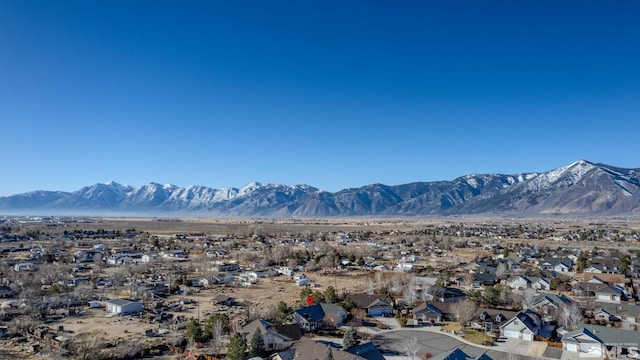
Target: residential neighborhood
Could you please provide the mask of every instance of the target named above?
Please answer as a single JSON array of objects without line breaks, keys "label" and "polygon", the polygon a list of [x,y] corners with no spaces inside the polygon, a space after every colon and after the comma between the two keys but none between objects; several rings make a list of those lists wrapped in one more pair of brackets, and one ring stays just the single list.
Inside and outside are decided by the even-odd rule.
[{"label": "residential neighborhood", "polygon": [[[294,234],[287,230],[300,223],[264,224],[257,220],[219,225],[209,234],[206,226],[176,221],[170,224],[174,232],[153,232],[154,227],[168,225],[152,219],[135,223],[121,220],[47,218],[26,223],[7,217],[0,224],[2,283],[0,287],[0,349],[14,355],[74,358],[96,338],[102,342],[91,346],[95,358],[130,359],[159,356],[184,356],[197,359],[231,359],[247,357],[267,359],[390,359],[399,358],[500,359],[516,356],[555,359],[601,358],[639,358],[640,327],[638,233],[632,230],[598,231],[598,241],[577,240],[572,234],[584,232],[579,227],[544,224],[394,223],[344,225],[337,223],[307,224],[308,230]],[[450,349],[435,348],[435,336],[448,338]],[[224,226],[236,230],[221,235]],[[198,231],[184,231],[193,225]]]}]

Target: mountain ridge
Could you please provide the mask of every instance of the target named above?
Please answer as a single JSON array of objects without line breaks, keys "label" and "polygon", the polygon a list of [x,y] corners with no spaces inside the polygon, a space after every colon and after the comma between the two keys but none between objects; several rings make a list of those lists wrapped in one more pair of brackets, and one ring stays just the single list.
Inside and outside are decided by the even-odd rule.
[{"label": "mountain ridge", "polygon": [[124,185],[114,181],[86,186],[74,192],[48,191],[39,190],[0,198],[0,212],[8,214],[30,212],[101,214],[158,214],[245,217],[322,217],[349,216],[439,216],[462,215],[498,215],[521,216],[548,215],[640,215],[640,169],[629,169],[583,160],[579,160],[566,166],[540,173],[536,172],[513,174],[469,174],[447,181],[417,182],[397,185],[371,184],[356,188],[345,189],[332,193],[305,184],[287,185],[253,182],[239,188],[226,188],[216,189],[200,185],[179,186],[152,182],[141,186]]}]

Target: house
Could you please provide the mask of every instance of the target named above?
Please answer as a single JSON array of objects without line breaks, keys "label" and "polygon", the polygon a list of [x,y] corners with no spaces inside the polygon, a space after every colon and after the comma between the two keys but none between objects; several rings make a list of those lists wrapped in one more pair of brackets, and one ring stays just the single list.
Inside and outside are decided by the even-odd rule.
[{"label": "house", "polygon": [[189,284],[190,282],[191,287],[207,287],[210,285],[210,281],[206,278],[205,277],[201,277],[199,278],[189,279]]},{"label": "house", "polygon": [[378,295],[360,294],[353,294],[348,297],[355,303],[357,308],[361,309],[365,309],[367,311],[367,315],[372,317],[390,315],[393,313],[393,308],[392,301],[386,297]]},{"label": "house", "polygon": [[538,262],[538,268],[545,270],[560,272],[562,273],[571,271],[573,264],[572,260],[568,258],[547,258]]},{"label": "house", "polygon": [[395,271],[400,272],[409,272],[413,271],[414,265],[413,263],[403,262],[399,263],[398,263],[394,269]]},{"label": "house", "polygon": [[590,265],[583,270],[583,272],[588,273],[603,273],[607,272],[605,270],[606,267],[603,265],[597,264],[593,264],[591,265]]},{"label": "house", "polygon": [[624,295],[622,290],[616,287],[607,285],[603,285],[594,290],[596,301],[600,302],[604,302],[620,304]]},{"label": "house", "polygon": [[519,276],[515,276],[508,279],[506,285],[512,288],[513,289],[525,289],[529,287],[532,282],[527,276],[523,275],[517,275]]},{"label": "house", "polygon": [[437,307],[431,303],[426,302],[414,308],[412,312],[413,318],[419,322],[426,323],[438,323],[442,322],[443,312]]},{"label": "house", "polygon": [[289,348],[293,344],[294,340],[279,332],[277,327],[265,320],[261,319],[256,319],[243,327],[242,333],[245,334],[247,339],[251,339],[254,333],[259,330],[262,335],[265,348],[268,351],[280,351]]},{"label": "house", "polygon": [[[622,323],[621,327],[628,326],[629,329],[633,329],[640,326],[640,306],[627,303],[617,304],[596,302],[594,305],[594,310],[593,315],[596,320],[614,321],[615,322],[619,321]],[[611,318],[607,319],[605,314],[610,314]],[[598,316],[599,312],[601,316]]]},{"label": "house", "polygon": [[152,253],[148,253],[150,254],[143,254],[141,257],[141,262],[143,263],[147,263],[157,261],[161,259],[161,256],[158,254]]},{"label": "house", "polygon": [[490,309],[486,308],[480,308],[476,313],[471,321],[471,327],[475,329],[480,330],[487,332],[490,332],[499,330],[499,327],[507,321],[517,315],[517,313],[511,311]]},{"label": "house", "polygon": [[303,338],[296,346],[296,347],[286,351],[275,354],[270,360],[322,360],[326,358],[328,352],[331,352],[331,357],[335,360],[367,360],[367,358],[343,350],[334,344],[321,341],[317,341],[310,338]]},{"label": "house", "polygon": [[563,307],[568,307],[573,305],[577,305],[577,302],[564,294],[559,295],[548,293],[539,296],[534,299],[531,305],[531,309],[541,314],[543,314],[548,321],[554,319],[559,310]]},{"label": "house", "polygon": [[352,347],[343,350],[344,352],[359,356],[367,360],[385,360],[385,358],[380,351],[376,348],[372,342],[368,342],[356,345]]},{"label": "house", "polygon": [[19,262],[21,263],[16,263],[14,266],[14,271],[17,272],[26,272],[35,271],[38,269],[37,265],[29,262]]},{"label": "house", "polygon": [[475,356],[467,354],[459,348],[455,348],[455,349],[445,352],[435,356],[431,357],[430,360],[493,360],[490,356],[483,352],[480,356]]},{"label": "house", "polygon": [[572,353],[578,354],[579,357],[583,357],[606,358],[610,359],[617,358],[640,358],[638,336],[637,332],[609,327],[590,325],[586,325],[578,329],[567,333],[563,335],[562,340],[563,350]]},{"label": "house", "polygon": [[528,309],[519,313],[513,318],[509,320],[499,327],[502,335],[502,336],[530,341],[533,341],[536,336],[544,338],[550,338],[553,331],[552,327],[547,325],[543,320],[541,315],[529,309]]},{"label": "house", "polygon": [[625,275],[623,274],[616,274],[594,273],[582,273],[582,281],[589,283],[603,283],[613,285],[625,286],[626,282]]},{"label": "house", "polygon": [[530,285],[534,289],[544,291],[549,291],[551,285],[549,279],[545,278],[539,278]]},{"label": "house", "polygon": [[[347,315],[347,312],[341,307],[336,305],[324,303],[314,304],[314,305],[297,309],[293,313],[293,319],[304,331],[313,331],[317,329],[325,327],[340,326],[343,322]],[[326,324],[329,319],[333,324]]]},{"label": "house", "polygon": [[595,301],[602,302],[615,303],[620,304],[624,296],[624,291],[618,287],[606,284],[594,283],[586,283],[582,282],[574,285],[572,290],[573,294],[578,296],[595,297]]},{"label": "house", "polygon": [[220,284],[230,284],[236,281],[236,277],[233,274],[229,273],[219,273],[213,276],[213,283]]},{"label": "house", "polygon": [[425,298],[429,301],[450,302],[457,302],[465,300],[467,295],[465,292],[459,289],[450,287],[440,288],[437,287],[432,289],[433,294],[425,294]]},{"label": "house", "polygon": [[241,269],[238,263],[224,263],[219,266],[219,271],[222,272],[239,272]]},{"label": "house", "polygon": [[612,322],[616,322],[621,321],[619,317],[615,315],[615,313],[606,308],[601,307],[599,308],[595,308],[593,312],[593,317],[594,315],[595,320],[601,321]]},{"label": "house", "polygon": [[144,311],[143,303],[127,299],[113,299],[111,300],[106,300],[105,303],[106,307],[106,311],[114,314],[121,315],[125,315]]},{"label": "house", "polygon": [[[474,274],[474,277],[471,286],[475,288],[481,287],[484,286],[491,286],[495,284],[495,275],[489,273],[485,273],[483,274]],[[463,285],[465,280],[463,275],[463,277],[462,278],[456,279],[457,286],[458,285]]]}]

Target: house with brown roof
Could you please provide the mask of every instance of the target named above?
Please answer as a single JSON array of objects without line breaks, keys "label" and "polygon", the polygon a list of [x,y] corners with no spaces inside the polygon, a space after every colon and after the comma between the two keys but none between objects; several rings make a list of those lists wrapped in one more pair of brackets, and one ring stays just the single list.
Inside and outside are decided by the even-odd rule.
[{"label": "house with brown roof", "polygon": [[356,305],[360,309],[364,309],[367,311],[367,315],[372,317],[390,315],[393,313],[393,303],[388,297],[372,294],[354,294],[348,296]]}]

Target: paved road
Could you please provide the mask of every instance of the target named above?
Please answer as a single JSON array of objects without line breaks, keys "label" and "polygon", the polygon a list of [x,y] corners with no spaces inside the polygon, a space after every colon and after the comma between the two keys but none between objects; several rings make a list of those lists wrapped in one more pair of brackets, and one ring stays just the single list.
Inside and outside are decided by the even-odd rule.
[{"label": "paved road", "polygon": [[[403,353],[403,345],[411,338],[416,338],[418,345],[418,354],[430,353],[436,355],[446,352],[458,347],[466,353],[474,357],[480,355],[485,352],[492,358],[498,360],[507,359],[508,353],[503,351],[495,350],[490,350],[476,346],[470,345],[445,334],[430,331],[410,330],[400,330],[381,333],[374,336],[373,342],[382,352],[399,353]],[[522,355],[518,355],[517,359],[534,359]]]}]

